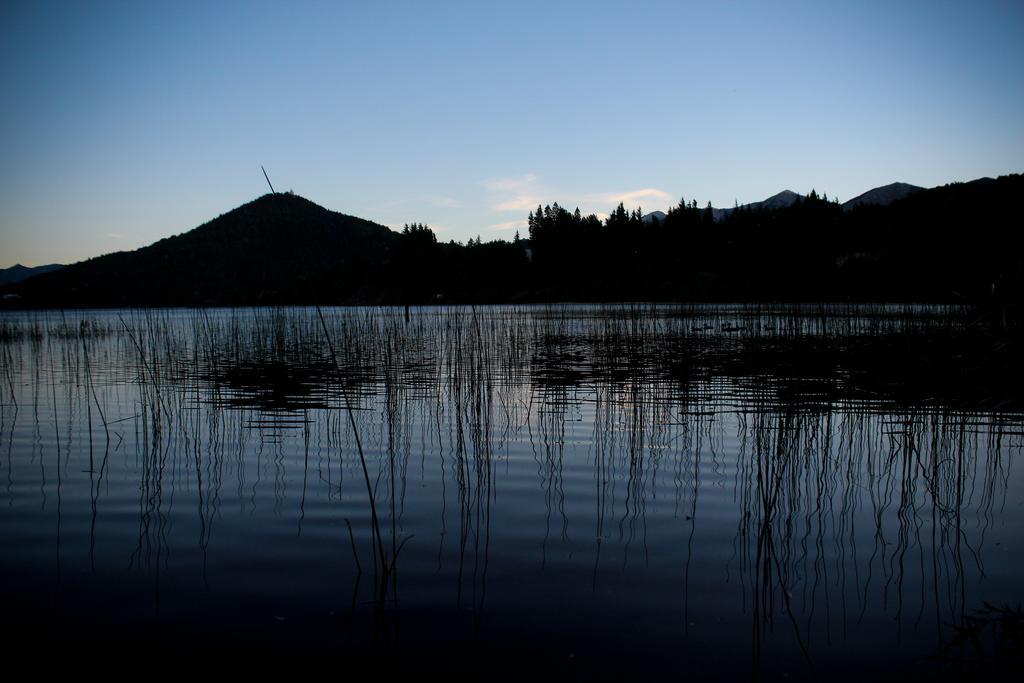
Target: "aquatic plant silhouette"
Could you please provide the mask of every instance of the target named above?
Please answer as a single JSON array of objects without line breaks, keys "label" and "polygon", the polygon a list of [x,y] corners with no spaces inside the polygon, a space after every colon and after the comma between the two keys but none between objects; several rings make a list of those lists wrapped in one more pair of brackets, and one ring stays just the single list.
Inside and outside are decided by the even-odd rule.
[{"label": "aquatic plant silhouette", "polygon": [[[279,558],[300,557],[304,585],[292,599],[329,604],[332,617],[305,605],[255,636],[332,644],[347,653],[386,652],[402,658],[445,654],[421,620],[427,612],[455,642],[475,643],[467,661],[492,655],[511,624],[553,594],[582,610],[601,605],[618,619],[630,614],[615,594],[646,605],[652,626],[644,637],[665,646],[649,664],[664,672],[682,665],[670,651],[705,657],[709,592],[717,591],[732,634],[749,643],[749,671],[794,670],[823,673],[838,649],[872,631],[913,644],[920,656],[939,649],[976,599],[984,577],[1001,561],[989,539],[998,532],[1023,428],[1013,376],[979,356],[986,334],[970,326],[972,315],[958,308],[691,307],[631,305],[480,308],[265,309],[127,312],[81,318],[53,313],[6,319],[0,350],[0,443],[5,444],[6,505],[24,520],[41,520],[54,564],[40,568],[65,612],[43,611],[39,615],[86,614],[79,568],[116,597],[120,582],[139,589],[121,608],[161,626],[189,613],[178,596],[207,594],[217,607],[272,603],[284,583],[260,567],[295,577]],[[266,593],[233,597],[230,580],[246,576]],[[563,614],[543,612],[553,624],[586,625]],[[235,555],[250,558],[243,573],[224,560]],[[239,611],[248,628],[258,617]]]}]

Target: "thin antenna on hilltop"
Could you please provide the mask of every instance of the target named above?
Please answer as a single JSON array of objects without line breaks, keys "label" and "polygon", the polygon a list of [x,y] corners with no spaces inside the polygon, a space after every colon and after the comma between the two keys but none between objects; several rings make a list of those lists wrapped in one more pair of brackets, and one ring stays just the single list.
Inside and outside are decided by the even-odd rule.
[{"label": "thin antenna on hilltop", "polygon": [[262,170],[270,188],[272,194],[276,194],[276,192],[273,187],[266,172],[264,167],[261,164],[261,170]]}]

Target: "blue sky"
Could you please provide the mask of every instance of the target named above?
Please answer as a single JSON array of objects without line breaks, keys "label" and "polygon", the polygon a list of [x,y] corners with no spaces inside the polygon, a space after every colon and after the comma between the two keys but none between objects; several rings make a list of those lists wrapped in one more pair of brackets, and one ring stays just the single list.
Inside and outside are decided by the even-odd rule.
[{"label": "blue sky", "polygon": [[0,12],[0,266],[67,262],[146,244],[182,232],[266,192],[262,163],[279,191],[289,189],[329,208],[397,227],[416,220],[433,226],[442,240],[509,238],[538,202],[605,213],[623,200],[629,208],[664,209],[684,197],[721,206],[757,201],[786,188],[848,197],[896,180],[928,186],[1024,170],[1024,2],[996,2],[536,2],[470,2],[188,3],[3,2]]}]

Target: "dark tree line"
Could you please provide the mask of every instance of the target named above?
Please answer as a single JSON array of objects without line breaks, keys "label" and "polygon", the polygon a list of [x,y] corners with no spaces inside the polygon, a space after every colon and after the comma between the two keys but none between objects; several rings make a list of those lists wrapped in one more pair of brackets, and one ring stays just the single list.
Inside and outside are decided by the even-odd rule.
[{"label": "dark tree line", "polygon": [[[620,205],[605,220],[557,205],[539,206],[528,215],[529,239],[483,243],[471,239],[468,245],[434,243],[416,257],[431,266],[417,271],[417,280],[444,300],[608,301],[613,300],[754,301],[865,301],[984,302],[994,298],[1011,303],[1021,302],[1022,236],[1014,221],[1024,190],[1021,175],[951,185],[919,192],[886,206],[862,205],[846,211],[836,200],[812,191],[785,208],[767,209],[737,207],[716,217],[710,205],[701,208],[695,200],[682,200],[660,220]],[[411,234],[424,226],[409,226]]]}]

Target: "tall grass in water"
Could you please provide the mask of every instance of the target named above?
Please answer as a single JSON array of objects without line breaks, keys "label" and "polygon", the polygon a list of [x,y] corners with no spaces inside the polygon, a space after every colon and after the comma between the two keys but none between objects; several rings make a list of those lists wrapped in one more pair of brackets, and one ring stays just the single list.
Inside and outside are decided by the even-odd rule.
[{"label": "tall grass in water", "polygon": [[[374,544],[380,563],[380,569],[384,578],[381,585],[387,585],[386,579],[392,568],[386,557],[381,533],[374,492],[371,482],[361,441],[353,410],[345,384],[346,380],[341,371],[334,349],[328,329],[321,310],[317,306],[317,313],[321,323],[328,348],[337,373],[337,377],[344,402],[344,408],[349,418],[359,457],[370,507]],[[397,557],[397,548],[392,556],[392,563]]]},{"label": "tall grass in water", "polygon": [[[274,513],[279,511],[290,472],[280,452],[285,430],[302,429],[305,443],[328,443],[327,467],[354,474],[372,545],[375,603],[397,605],[399,552],[433,552],[403,525],[408,479],[419,454],[421,472],[440,472],[439,488],[413,494],[439,497],[438,572],[453,562],[457,601],[482,625],[491,549],[491,514],[508,460],[527,454],[544,513],[536,548],[545,569],[553,548],[580,548],[580,524],[593,528],[591,582],[596,592],[611,571],[659,561],[647,518],[668,501],[686,540],[683,592],[702,553],[699,497],[709,484],[733,490],[738,523],[727,570],[740,581],[756,638],[779,626],[794,633],[812,655],[819,641],[852,627],[873,602],[891,604],[901,625],[925,609],[903,589],[913,560],[933,573],[947,598],[936,611],[952,621],[964,607],[960,586],[980,569],[981,551],[974,542],[998,505],[1008,443],[992,443],[1018,419],[994,401],[970,404],[978,395],[952,367],[978,362],[974,338],[954,309],[703,307],[634,305],[606,307],[531,307],[398,309],[270,309],[124,312],[116,323],[37,316],[5,323],[2,355],[12,415],[22,370],[38,360],[42,403],[75,402],[88,431],[98,415],[116,449],[125,428],[139,428],[139,532],[132,567],[159,568],[171,551],[172,489],[186,485],[195,496],[199,543],[205,553],[216,523],[220,487],[234,469],[239,499],[255,510],[263,453],[272,454]],[[368,530],[345,515],[342,536],[361,575],[359,540]],[[580,520],[578,467],[586,460],[592,515]],[[76,427],[62,423],[57,430],[64,457]],[[996,377],[972,372],[969,383],[1008,388]],[[323,479],[334,501],[345,487],[329,470]],[[579,448],[575,422],[587,423],[586,449]],[[138,393],[125,402],[114,394],[126,385]],[[253,460],[257,481],[242,481]],[[225,441],[235,449],[233,464],[225,454]],[[936,539],[921,536],[932,523]],[[105,471],[99,458],[89,471]]]}]

